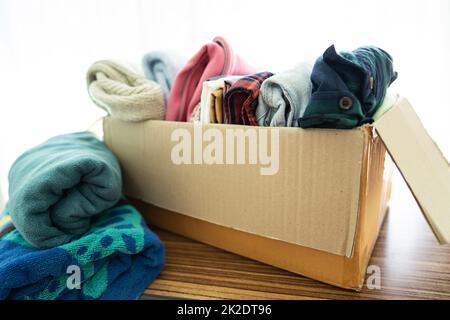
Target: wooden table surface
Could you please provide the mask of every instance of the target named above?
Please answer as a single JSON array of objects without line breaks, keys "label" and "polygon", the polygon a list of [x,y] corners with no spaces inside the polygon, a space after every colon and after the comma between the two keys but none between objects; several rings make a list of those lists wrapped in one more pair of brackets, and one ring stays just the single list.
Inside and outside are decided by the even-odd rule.
[{"label": "wooden table surface", "polygon": [[366,285],[360,293],[338,288],[313,280],[243,257],[158,229],[154,229],[166,245],[166,264],[162,273],[146,290],[141,299],[171,299],[176,298],[199,299],[450,299],[450,245],[440,246],[435,238],[401,177],[397,172],[394,176],[393,192],[389,212],[383,225],[369,265],[378,265],[381,271],[381,289],[368,289]]}]

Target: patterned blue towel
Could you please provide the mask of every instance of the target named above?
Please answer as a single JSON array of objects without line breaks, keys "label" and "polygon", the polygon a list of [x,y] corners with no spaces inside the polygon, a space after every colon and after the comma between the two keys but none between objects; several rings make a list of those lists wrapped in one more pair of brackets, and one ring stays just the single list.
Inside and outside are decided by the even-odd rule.
[{"label": "patterned blue towel", "polygon": [[149,284],[161,271],[164,261],[164,249],[160,240],[146,225],[138,211],[130,205],[122,205],[108,210],[94,218],[89,231],[70,242],[56,247],[42,250],[34,248],[27,243],[17,230],[7,231],[11,229],[11,223],[7,211],[0,218],[0,230],[3,230],[3,235],[0,239],[0,299],[137,299]]}]

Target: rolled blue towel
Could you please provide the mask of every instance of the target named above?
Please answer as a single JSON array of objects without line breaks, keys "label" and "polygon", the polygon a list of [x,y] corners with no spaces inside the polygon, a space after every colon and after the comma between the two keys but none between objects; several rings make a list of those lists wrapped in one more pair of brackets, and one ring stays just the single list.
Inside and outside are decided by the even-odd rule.
[{"label": "rolled blue towel", "polygon": [[164,247],[159,239],[146,225],[138,211],[134,207],[124,204],[108,210],[93,218],[92,225],[86,234],[75,238],[70,242],[53,248],[45,249],[36,249],[29,245],[17,230],[10,231],[0,239],[0,299],[43,299],[47,300],[64,299],[137,299],[160,272],[164,262]]},{"label": "rolled blue towel", "polygon": [[142,67],[145,75],[147,79],[154,81],[162,87],[164,94],[166,105],[167,106],[168,97],[175,77],[177,73],[184,64],[183,58],[174,53],[165,52],[159,51],[154,51],[148,53],[143,56],[142,61]]},{"label": "rolled blue towel", "polygon": [[14,225],[28,243],[35,247],[42,248],[49,248],[69,242],[75,236],[85,233],[90,227],[92,218],[107,209],[112,208],[121,198],[122,181],[120,167],[118,161],[109,149],[90,132],[81,132],[57,136],[27,151],[18,158],[11,167],[9,174],[9,200],[7,205]]}]

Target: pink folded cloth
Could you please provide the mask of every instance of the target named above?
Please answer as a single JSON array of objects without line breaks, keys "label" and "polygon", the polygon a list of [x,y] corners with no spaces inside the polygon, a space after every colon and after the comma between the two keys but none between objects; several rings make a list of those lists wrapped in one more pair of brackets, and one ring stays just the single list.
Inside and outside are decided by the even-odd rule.
[{"label": "pink folded cloth", "polygon": [[256,69],[250,66],[237,55],[234,52],[225,39],[221,37],[215,37],[212,43],[204,45],[196,55],[189,60],[176,76],[169,96],[166,116],[166,120],[175,121],[188,121],[195,107],[200,101],[203,81],[221,75],[243,75],[256,73]]}]

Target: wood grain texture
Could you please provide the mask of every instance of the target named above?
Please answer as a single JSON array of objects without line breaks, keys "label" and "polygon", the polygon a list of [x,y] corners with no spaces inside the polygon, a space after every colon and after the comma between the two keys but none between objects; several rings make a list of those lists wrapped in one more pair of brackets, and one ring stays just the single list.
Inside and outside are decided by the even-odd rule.
[{"label": "wood grain texture", "polygon": [[338,288],[233,254],[159,229],[154,229],[166,245],[166,265],[160,276],[151,284],[142,297],[143,299],[156,298],[219,299],[450,299],[450,246],[440,246],[435,238],[404,183],[398,174],[394,177],[393,199],[390,205],[390,211],[383,225],[369,265],[378,265],[381,271],[381,289],[369,289],[365,285],[360,293]]}]

